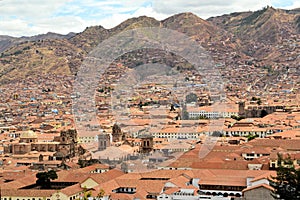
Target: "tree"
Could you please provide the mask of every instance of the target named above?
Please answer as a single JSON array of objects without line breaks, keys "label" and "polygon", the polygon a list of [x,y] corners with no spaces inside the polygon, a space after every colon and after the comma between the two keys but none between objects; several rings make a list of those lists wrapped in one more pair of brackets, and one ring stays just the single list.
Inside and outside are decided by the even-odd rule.
[{"label": "tree", "polygon": [[204,115],[201,115],[197,118],[200,119],[208,119],[208,117]]},{"label": "tree", "polygon": [[83,196],[82,200],[88,200],[90,196],[91,197],[92,196],[91,191],[85,191]]},{"label": "tree", "polygon": [[104,197],[105,193],[105,191],[101,188],[99,191],[98,195],[97,193],[97,198],[101,198]]},{"label": "tree", "polygon": [[259,99],[253,96],[251,99],[251,101],[257,101]]},{"label": "tree", "polygon": [[254,134],[250,134],[247,136],[248,142],[256,138],[258,136]]},{"label": "tree", "polygon": [[86,185],[83,189],[83,196],[82,196],[76,200],[89,200],[89,197],[93,196],[92,195],[91,191],[89,191],[86,187]]},{"label": "tree", "polygon": [[268,115],[268,112],[266,110],[262,110],[261,113],[260,117],[262,118]]},{"label": "tree", "polygon": [[192,93],[191,93],[187,95],[186,98],[186,103],[197,102],[198,98],[196,94]]},{"label": "tree", "polygon": [[262,102],[260,98],[254,97],[253,98],[252,96],[251,101],[256,101],[258,105],[261,105]]},{"label": "tree", "polygon": [[245,117],[241,116],[231,115],[231,118],[236,120],[239,121],[243,119],[245,119]]},{"label": "tree", "polygon": [[47,172],[40,172],[36,174],[36,179],[37,177],[36,184],[39,186],[43,189],[47,189],[51,188],[51,180],[54,180],[58,178],[58,177],[55,171],[53,170],[51,170]]},{"label": "tree", "polygon": [[[272,196],[276,199],[291,200],[295,200],[300,199],[300,169],[296,170],[293,165],[289,165],[293,162],[292,161],[289,156],[287,159],[282,159],[281,155],[278,155],[278,162],[279,166],[277,170],[277,176],[275,177],[271,177],[271,179],[269,179],[270,184],[274,189],[273,193],[272,191]],[[282,165],[282,163],[286,164],[290,164],[288,165]]]},{"label": "tree", "polygon": [[262,102],[260,98],[257,100],[257,104],[260,105],[261,105]]},{"label": "tree", "polygon": [[182,119],[184,120],[188,120],[189,118],[189,113],[185,110],[183,110],[182,113]]}]

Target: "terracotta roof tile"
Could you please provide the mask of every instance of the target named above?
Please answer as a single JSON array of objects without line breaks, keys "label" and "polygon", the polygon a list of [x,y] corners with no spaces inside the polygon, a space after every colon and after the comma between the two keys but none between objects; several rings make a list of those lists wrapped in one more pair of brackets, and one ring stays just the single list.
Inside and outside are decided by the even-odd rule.
[{"label": "terracotta roof tile", "polygon": [[242,191],[243,193],[257,188],[263,187],[271,191],[272,191],[275,189],[269,185],[265,184],[262,184],[253,186],[247,188]]}]

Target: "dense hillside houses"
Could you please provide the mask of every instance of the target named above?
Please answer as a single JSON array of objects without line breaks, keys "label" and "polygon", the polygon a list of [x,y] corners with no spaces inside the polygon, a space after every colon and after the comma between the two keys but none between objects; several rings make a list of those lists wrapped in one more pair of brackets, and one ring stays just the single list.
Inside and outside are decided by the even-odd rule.
[{"label": "dense hillside houses", "polygon": [[[234,13],[204,20],[191,13],[177,14],[161,21],[145,16],[130,19],[111,29],[106,29],[100,26],[87,27],[83,32],[67,36],[47,34],[39,37],[24,38],[3,37],[8,41],[0,44],[0,200],[136,200],[156,199],[161,200],[239,200],[258,199],[273,200],[274,187],[269,183],[280,167],[300,169],[300,132],[299,31],[295,26],[300,9],[291,11],[267,7],[258,11]],[[210,61],[199,69],[182,56],[165,49],[145,48],[133,50],[113,59],[103,71],[99,59],[93,49],[110,37],[131,29],[149,26],[168,29],[182,33],[201,47],[201,58],[210,57]],[[85,86],[83,80],[86,76],[89,86]],[[147,42],[149,34],[142,39]],[[94,72],[88,67],[97,67]],[[99,70],[103,74],[94,74]],[[165,69],[162,64],[170,67]]]}]

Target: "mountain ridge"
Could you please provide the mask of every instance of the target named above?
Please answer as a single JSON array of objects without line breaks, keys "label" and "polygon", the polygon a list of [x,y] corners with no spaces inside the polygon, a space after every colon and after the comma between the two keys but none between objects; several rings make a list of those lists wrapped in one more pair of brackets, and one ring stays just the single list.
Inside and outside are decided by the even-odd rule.
[{"label": "mountain ridge", "polygon": [[[39,70],[49,73],[66,72],[67,75],[75,74],[80,64],[88,53],[100,43],[111,36],[126,30],[143,27],[161,27],[170,29],[181,32],[192,38],[210,52],[216,63],[222,63],[228,65],[236,65],[250,60],[255,61],[258,66],[262,65],[283,64],[289,63],[293,66],[296,65],[296,57],[299,51],[291,52],[288,41],[292,40],[298,43],[300,23],[300,12],[296,9],[290,10],[275,9],[271,7],[266,7],[261,10],[250,12],[237,12],[207,19],[205,20],[190,12],[177,14],[160,21],[151,17],[143,16],[128,19],[116,26],[110,29],[106,29],[100,25],[88,27],[83,31],[79,33],[72,33],[69,35],[63,35],[52,33],[30,37],[32,41],[24,36],[23,41],[14,43],[8,43],[12,38],[8,36],[2,36],[3,40],[0,39],[0,51],[1,49],[1,42],[4,41],[2,45],[7,48],[1,52],[0,63],[0,81],[11,81],[15,77],[20,77],[24,78],[24,74],[34,74],[33,71],[36,65],[40,65]],[[21,69],[26,69],[26,73],[21,72],[18,76],[18,66]],[[291,58],[289,62],[286,59],[287,54]],[[64,70],[59,70],[59,65],[61,65]]]},{"label": "mountain ridge", "polygon": [[0,35],[0,53],[1,53],[6,50],[13,46],[23,42],[30,41],[34,41],[46,39],[68,39],[74,36],[76,34],[72,32],[71,32],[67,34],[66,35],[52,32],[47,32],[49,33],[35,35],[33,36],[26,36],[16,37],[5,35]]}]

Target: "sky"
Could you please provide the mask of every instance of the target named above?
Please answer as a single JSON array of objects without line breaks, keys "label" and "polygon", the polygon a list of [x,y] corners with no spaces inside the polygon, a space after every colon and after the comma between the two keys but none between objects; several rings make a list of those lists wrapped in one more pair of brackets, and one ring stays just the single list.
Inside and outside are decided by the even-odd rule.
[{"label": "sky", "polygon": [[185,12],[192,12],[202,18],[206,19],[212,16],[216,16],[233,12],[246,11],[253,11],[261,9],[268,5],[277,8],[289,9],[300,8],[300,0],[46,0],[0,0],[0,35],[21,36],[30,36],[50,32],[54,32],[64,34],[71,32],[81,32],[87,27],[95,25],[101,25],[106,28],[112,28],[128,18],[136,17],[144,15],[161,20],[166,18],[174,14]]}]

